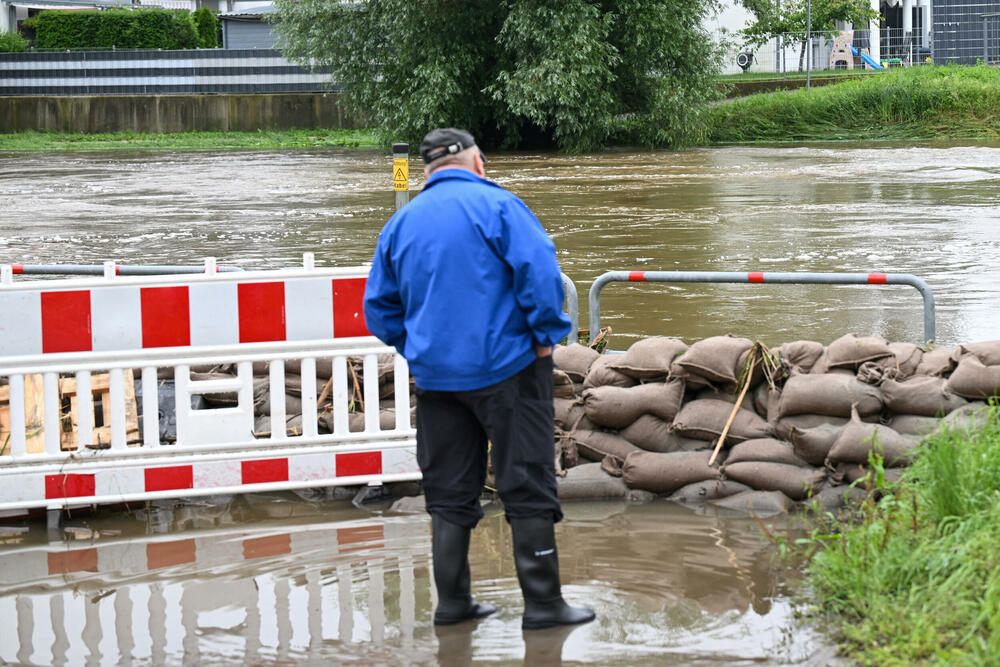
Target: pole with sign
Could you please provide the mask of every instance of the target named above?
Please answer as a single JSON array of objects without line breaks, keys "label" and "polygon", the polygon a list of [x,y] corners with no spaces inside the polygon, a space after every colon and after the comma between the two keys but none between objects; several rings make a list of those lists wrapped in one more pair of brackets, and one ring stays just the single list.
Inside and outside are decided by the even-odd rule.
[{"label": "pole with sign", "polygon": [[408,182],[409,178],[408,159],[408,143],[393,143],[393,186],[395,194],[395,207],[397,211],[409,202],[409,193]]}]

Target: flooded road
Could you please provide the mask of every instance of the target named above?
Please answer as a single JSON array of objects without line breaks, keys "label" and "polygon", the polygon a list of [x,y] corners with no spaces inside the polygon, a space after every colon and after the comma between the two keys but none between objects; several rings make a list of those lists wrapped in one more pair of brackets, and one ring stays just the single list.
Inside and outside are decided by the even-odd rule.
[{"label": "flooded road", "polygon": [[[569,504],[558,534],[567,598],[596,607],[597,622],[568,632],[520,633],[520,601],[505,523],[495,509],[474,533],[471,557],[476,595],[504,609],[476,625],[436,633],[430,622],[434,596],[428,572],[430,544],[427,516],[353,507],[348,501],[304,502],[294,496],[274,495],[73,520],[51,541],[44,528],[0,519],[0,664],[467,664],[555,664],[560,661],[599,664],[827,664],[830,650],[815,630],[794,625],[795,573],[771,562],[774,551],[752,519],[696,515],[660,500],[645,506]],[[524,198],[555,239],[563,270],[576,282],[586,323],[586,292],[593,278],[607,270],[841,271],[913,273],[926,279],[937,295],[939,341],[947,344],[995,339],[1000,328],[1000,146],[838,146],[736,147],[688,151],[591,155],[515,154],[489,156],[489,175]],[[0,263],[196,263],[205,256],[248,269],[296,265],[307,250],[323,265],[353,265],[369,260],[379,229],[392,211],[390,158],[375,151],[0,154]],[[805,337],[826,343],[849,331],[917,342],[922,334],[921,299],[912,288],[646,284],[609,286],[602,301],[603,323],[613,326],[612,346],[622,350],[639,335],[668,334],[694,340],[731,331],[773,344]]]}]

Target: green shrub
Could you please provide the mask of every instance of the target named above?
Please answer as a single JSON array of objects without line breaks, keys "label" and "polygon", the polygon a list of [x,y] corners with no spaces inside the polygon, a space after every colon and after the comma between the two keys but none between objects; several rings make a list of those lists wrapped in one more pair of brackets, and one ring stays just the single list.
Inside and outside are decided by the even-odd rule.
[{"label": "green shrub", "polygon": [[113,9],[105,11],[69,12],[50,10],[41,12],[38,16],[36,36],[36,47],[41,48],[63,49],[80,48],[137,48],[190,49],[199,46],[199,39],[189,12],[185,10],[146,9],[138,10]]},{"label": "green shrub", "polygon": [[18,33],[10,32],[6,33],[0,33],[0,52],[23,52],[28,50],[29,46],[29,42]]},{"label": "green shrub", "polygon": [[203,7],[194,11],[191,17],[196,29],[199,39],[199,45],[203,48],[216,48],[218,45],[217,37],[218,31],[218,21],[214,12],[206,7]]}]

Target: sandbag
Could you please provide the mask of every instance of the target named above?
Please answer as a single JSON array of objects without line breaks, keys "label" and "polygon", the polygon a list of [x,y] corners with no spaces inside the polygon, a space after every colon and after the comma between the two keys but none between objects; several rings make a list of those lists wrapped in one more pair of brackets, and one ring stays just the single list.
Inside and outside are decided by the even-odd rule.
[{"label": "sandbag", "polygon": [[[674,430],[682,436],[703,440],[716,440],[720,435],[735,405],[724,401],[709,399],[691,401],[683,406],[674,419]],[[771,434],[767,423],[760,417],[751,411],[739,408],[726,436],[726,443],[733,444],[751,439],[766,437]]]},{"label": "sandbag", "polygon": [[685,485],[669,496],[667,500],[687,505],[698,505],[709,501],[723,498],[752,489],[744,484],[731,480],[709,480]]},{"label": "sandbag", "polygon": [[753,394],[754,408],[756,413],[770,423],[776,422],[778,417],[778,408],[780,400],[780,389],[776,387],[772,387],[766,383],[762,383],[754,390]]},{"label": "sandbag", "polygon": [[971,355],[978,359],[984,366],[1000,366],[1000,340],[977,342],[960,345],[956,351],[956,357],[960,358]]},{"label": "sandbag", "polygon": [[801,340],[784,344],[778,348],[777,352],[779,363],[789,371],[796,370],[801,373],[808,373],[816,363],[824,351],[823,345],[814,341]]},{"label": "sandbag", "polygon": [[826,470],[780,463],[748,461],[723,465],[722,472],[726,479],[732,479],[745,484],[756,490],[767,491],[780,491],[793,500],[800,500],[814,493],[826,479]]},{"label": "sandbag", "polygon": [[660,452],[675,451],[674,440],[677,436],[673,433],[671,423],[651,414],[643,414],[631,424],[620,431],[620,435],[633,444],[647,451]]},{"label": "sandbag", "polygon": [[597,351],[576,342],[566,346],[556,345],[553,350],[553,360],[556,367],[569,375],[574,382],[582,382],[586,376],[592,363],[601,355]]},{"label": "sandbag", "polygon": [[830,369],[837,368],[857,369],[864,362],[893,356],[885,339],[880,336],[874,335],[859,338],[853,334],[847,334],[830,343],[827,349],[827,364]]},{"label": "sandbag", "polygon": [[812,496],[801,501],[804,508],[809,509],[817,509],[822,512],[833,512],[845,506],[853,506],[864,502],[868,495],[865,490],[857,486],[837,485],[825,485]]},{"label": "sandbag", "polygon": [[830,461],[861,464],[867,463],[869,455],[873,450],[878,450],[887,466],[905,464],[912,458],[919,443],[919,439],[901,435],[887,426],[862,422],[855,411],[850,421],[845,427],[831,448],[829,455]]},{"label": "sandbag", "polygon": [[584,405],[588,418],[593,422],[602,426],[619,429],[627,427],[641,415],[646,413],[653,414],[665,420],[671,420],[677,414],[684,392],[684,383],[678,380],[671,380],[667,382],[652,382],[627,388],[608,386],[590,388],[583,392]]},{"label": "sandbag", "polygon": [[893,355],[892,360],[897,370],[897,379],[902,380],[914,375],[921,362],[924,352],[920,346],[911,343],[901,342],[889,343],[889,348]]},{"label": "sandbag", "polygon": [[708,504],[721,509],[759,516],[770,516],[789,513],[795,506],[794,501],[779,491],[755,491],[751,490],[735,494],[721,499],[709,501]]},{"label": "sandbag", "polygon": [[789,436],[794,452],[809,465],[823,465],[827,458],[834,443],[840,435],[844,427],[843,425],[821,424],[810,428],[791,427]]},{"label": "sandbag", "polygon": [[598,357],[591,365],[582,387],[587,388],[603,386],[630,387],[638,384],[637,380],[611,367],[616,355],[605,354]]},{"label": "sandbag", "polygon": [[965,431],[976,430],[984,426],[989,418],[990,411],[986,409],[987,403],[980,401],[974,401],[954,411],[942,419],[940,428],[955,431]]},{"label": "sandbag", "polygon": [[[287,394],[301,397],[302,393],[302,377],[297,374],[286,373],[285,378],[285,389]],[[318,377],[315,382],[316,388],[316,398],[320,396],[328,378],[324,379]]]},{"label": "sandbag", "polygon": [[779,419],[786,417],[804,414],[815,414],[844,417],[849,417],[851,413],[851,406],[856,404],[860,415],[865,416],[880,412],[883,405],[881,391],[877,388],[861,382],[852,376],[836,373],[827,373],[822,375],[795,375],[788,379],[782,391],[779,406]]},{"label": "sandbag", "polygon": [[937,417],[947,414],[968,402],[964,399],[950,392],[943,377],[917,376],[900,382],[890,379],[884,380],[881,387],[886,408],[891,412],[898,414],[907,414]]},{"label": "sandbag", "polygon": [[953,358],[956,350],[952,348],[936,347],[930,350],[925,350],[915,371],[914,375],[942,376],[946,376],[955,368],[956,362]]},{"label": "sandbag", "polygon": [[823,425],[830,425],[839,427],[845,425],[850,419],[846,417],[834,417],[826,415],[821,415],[810,414],[806,415],[798,415],[784,418],[776,422],[774,426],[774,433],[777,438],[791,442],[791,436],[792,428],[807,429]]},{"label": "sandbag", "polygon": [[661,379],[666,378],[670,372],[671,365],[675,358],[686,351],[689,347],[681,340],[676,338],[660,337],[651,337],[638,341],[630,346],[624,355],[616,355],[614,359],[608,362],[608,366],[638,380]]},{"label": "sandbag", "polygon": [[684,354],[677,361],[678,365],[690,374],[700,376],[712,382],[727,383],[737,383],[741,370],[738,366],[741,356],[753,346],[753,342],[748,339],[726,335],[707,338],[692,344]]},{"label": "sandbag", "polygon": [[641,452],[641,449],[620,436],[600,431],[584,430],[578,429],[569,434],[575,443],[580,456],[591,461],[602,461],[606,455],[611,455],[623,461],[630,454],[634,452]]},{"label": "sandbag", "polygon": [[903,435],[915,435],[922,436],[931,434],[940,426],[941,419],[934,417],[930,417],[919,415],[907,415],[903,414],[894,416],[888,420],[887,425],[894,430]]},{"label": "sandbag", "polygon": [[[724,401],[734,405],[737,397],[735,385],[724,385],[720,388],[708,387],[702,388],[695,393],[692,400],[701,400],[708,399]],[[758,414],[754,400],[754,391],[748,390],[741,404],[742,408]]]},{"label": "sandbag", "polygon": [[558,369],[553,369],[553,394],[554,398],[566,399],[570,399],[576,396],[575,386],[573,381],[567,373]]},{"label": "sandbag", "polygon": [[729,451],[725,460],[726,465],[732,463],[752,461],[782,463],[802,467],[810,465],[798,455],[790,443],[771,438],[759,438],[742,442],[733,446]]},{"label": "sandbag", "polygon": [[592,429],[593,425],[586,416],[583,404],[581,399],[577,398],[568,399],[564,398],[556,398],[553,400],[554,408],[554,418],[555,424],[565,431],[571,431],[578,428],[585,429]]},{"label": "sandbag", "polygon": [[578,465],[569,469],[564,477],[557,478],[558,499],[562,501],[571,500],[591,500],[624,498],[628,491],[623,478],[608,475],[601,467],[601,463],[595,462]]},{"label": "sandbag", "polygon": [[[395,409],[384,409],[379,411],[379,428],[382,430],[391,430],[395,429],[396,423]],[[353,412],[348,414],[348,426],[350,432],[360,432],[365,430],[365,412]],[[333,427],[333,422],[332,413],[324,413],[324,419],[332,433]]]},{"label": "sandbag", "polygon": [[690,452],[656,453],[640,451],[628,455],[623,464],[623,477],[627,486],[662,494],[671,493],[688,484],[719,478],[719,470],[708,465],[710,451]]},{"label": "sandbag", "polygon": [[[294,396],[286,393],[285,398],[285,411],[286,415],[302,414],[302,401],[300,396]],[[271,413],[271,404],[269,393],[261,397],[260,401],[255,403],[254,411],[255,415],[265,415],[269,416]]]},{"label": "sandbag", "polygon": [[946,386],[949,391],[960,396],[976,400],[984,400],[993,396],[1000,395],[1000,365],[985,366],[975,355],[962,358],[948,380]]}]

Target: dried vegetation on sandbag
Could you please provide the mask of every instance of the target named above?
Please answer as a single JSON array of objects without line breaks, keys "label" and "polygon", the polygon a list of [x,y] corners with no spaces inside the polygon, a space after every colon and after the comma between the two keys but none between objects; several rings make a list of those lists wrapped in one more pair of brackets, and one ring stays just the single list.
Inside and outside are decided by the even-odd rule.
[{"label": "dried vegetation on sandbag", "polygon": [[[709,504],[724,509],[764,514],[787,511],[799,504],[829,511],[863,497],[863,491],[850,487],[865,478],[872,455],[882,457],[887,479],[900,476],[924,438],[942,428],[977,428],[985,401],[1000,394],[1000,341],[945,347],[886,341],[883,337],[847,334],[826,345],[813,341],[794,341],[769,349],[742,337],[716,336],[688,344],[678,338],[652,337],[635,342],[625,353],[599,353],[579,344],[556,349],[556,422],[564,450],[578,454],[592,478],[611,477],[627,487],[666,496],[685,505]],[[572,497],[594,497],[608,492],[596,483],[590,493],[582,482]]]}]

